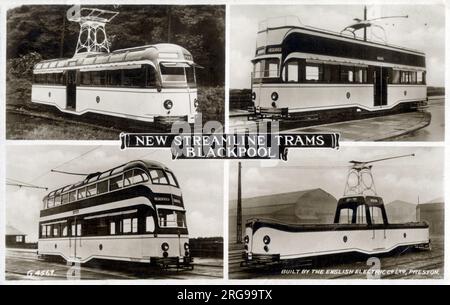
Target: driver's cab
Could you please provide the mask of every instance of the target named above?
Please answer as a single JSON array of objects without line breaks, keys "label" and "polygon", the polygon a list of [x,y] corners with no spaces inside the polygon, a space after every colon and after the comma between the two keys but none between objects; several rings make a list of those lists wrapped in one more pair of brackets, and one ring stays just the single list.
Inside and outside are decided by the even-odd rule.
[{"label": "driver's cab", "polygon": [[336,224],[373,225],[387,225],[388,223],[387,215],[383,201],[381,197],[373,196],[349,196],[341,198],[338,202],[334,222]]}]

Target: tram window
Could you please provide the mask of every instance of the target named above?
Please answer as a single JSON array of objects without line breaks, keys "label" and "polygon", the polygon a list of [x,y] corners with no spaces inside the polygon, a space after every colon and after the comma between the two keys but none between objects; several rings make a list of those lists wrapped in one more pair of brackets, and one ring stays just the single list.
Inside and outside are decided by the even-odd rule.
[{"label": "tram window", "polygon": [[106,85],[106,71],[91,71],[91,85],[98,86],[102,86]]},{"label": "tram window", "polygon": [[417,82],[417,73],[415,72],[411,72],[411,83],[416,84]]},{"label": "tram window", "polygon": [[66,193],[62,195],[62,204],[66,204],[69,203],[69,195],[70,194]]},{"label": "tram window", "polygon": [[56,237],[60,236],[59,235],[59,224],[55,224],[53,225],[52,226],[53,230],[51,231],[53,231],[53,235],[51,236]]},{"label": "tram window", "polygon": [[178,187],[178,185],[177,180],[176,180],[174,175],[172,174],[174,173],[168,172],[166,171],[167,176],[169,181],[169,184],[173,186]]},{"label": "tram window", "polygon": [[360,205],[357,207],[356,216],[356,223],[361,224],[367,224],[366,213],[366,206],[362,205]]},{"label": "tram window", "polygon": [[366,83],[367,81],[367,69],[365,68],[356,68],[354,77],[354,81],[358,83]]},{"label": "tram window", "polygon": [[131,233],[131,218],[127,218],[122,220],[122,232],[125,233]]},{"label": "tram window", "polygon": [[149,178],[146,172],[140,169],[135,169],[134,168],[133,173],[132,183],[135,184],[147,181],[149,180]]},{"label": "tram window", "polygon": [[119,176],[109,179],[110,183],[110,191],[113,191],[119,189],[123,187],[123,175],[119,175]]},{"label": "tram window", "polygon": [[392,74],[391,81],[392,84],[399,84],[400,82],[400,71],[398,70],[392,70]]},{"label": "tram window", "polygon": [[348,82],[352,82],[354,81],[354,77],[353,68],[352,66],[341,66],[341,70],[340,68],[341,74],[341,82],[348,83]]},{"label": "tram window", "polygon": [[76,227],[75,223],[72,223],[71,225],[71,229],[70,234],[71,236],[75,236],[76,234]]},{"label": "tram window", "polygon": [[417,82],[418,84],[422,84],[423,82],[423,72],[419,71],[418,73],[417,71]]},{"label": "tram window", "polygon": [[149,171],[152,182],[152,183],[157,184],[168,184],[168,182],[163,170],[159,169],[152,169]]},{"label": "tram window", "polygon": [[110,224],[110,235],[115,235],[116,233],[116,223],[113,221],[111,221]]},{"label": "tram window", "polygon": [[319,81],[320,77],[320,70],[319,65],[306,65],[305,68],[305,80],[308,81]]},{"label": "tram window", "polygon": [[54,206],[54,197],[49,197],[47,203],[47,207],[50,208]]},{"label": "tram window", "polygon": [[61,225],[61,233],[63,237],[69,236],[68,235],[68,225],[64,223],[64,224]]},{"label": "tram window", "polygon": [[54,206],[58,206],[61,205],[61,197],[62,196],[59,195],[55,196],[55,199]]},{"label": "tram window", "polygon": [[97,188],[96,184],[91,185],[87,186],[86,191],[87,198],[88,197],[93,196],[97,194]]},{"label": "tram window", "polygon": [[41,225],[41,237],[46,237],[46,226],[45,225]]},{"label": "tram window", "polygon": [[279,63],[278,59],[267,59],[265,60],[264,77],[278,77],[279,71]]},{"label": "tram window", "polygon": [[133,174],[133,170],[129,170],[124,173],[124,185],[125,187],[131,185],[132,183]]},{"label": "tram window", "polygon": [[107,85],[112,86],[121,86],[122,84],[122,70],[108,70],[107,73]]},{"label": "tram window", "polygon": [[100,194],[108,192],[108,180],[107,180],[97,183],[97,193]]},{"label": "tram window", "polygon": [[76,224],[76,234],[77,236],[81,236],[82,234],[82,227],[80,223]]},{"label": "tram window", "polygon": [[183,67],[167,66],[161,63],[160,65],[162,77],[163,82],[184,82],[185,80],[185,72]]},{"label": "tram window", "polygon": [[78,190],[78,199],[82,199],[86,197],[86,188],[84,187],[79,189]]},{"label": "tram window", "polygon": [[149,65],[145,65],[146,77],[146,87],[155,87],[157,83],[157,81],[156,72],[154,67]]},{"label": "tram window", "polygon": [[370,206],[370,211],[372,224],[382,224],[384,223],[382,213],[382,211],[380,207],[376,207],[372,206],[371,208]]},{"label": "tram window", "polygon": [[46,235],[47,237],[51,237],[51,226],[49,225],[47,225],[45,226],[46,230]]},{"label": "tram window", "polygon": [[344,209],[342,209],[340,210],[339,219],[339,223],[342,224],[351,224],[352,222],[353,214],[353,210],[348,208]]},{"label": "tram window", "polygon": [[185,67],[186,76],[186,80],[189,87],[194,87],[196,86],[195,73],[194,68],[190,66],[191,67]]},{"label": "tram window", "polygon": [[140,69],[124,69],[123,72],[123,76],[122,80],[123,82],[123,86],[130,87],[142,87],[144,78],[143,69],[139,68]]},{"label": "tram window", "polygon": [[164,210],[164,209],[158,211],[159,222],[159,226],[162,227],[185,227],[185,214],[182,212],[175,211],[171,210]]},{"label": "tram window", "polygon": [[287,82],[298,82],[299,80],[298,76],[299,72],[298,62],[296,61],[291,61],[287,63],[287,70],[286,68],[287,75],[286,80],[287,78]]},{"label": "tram window", "polygon": [[70,192],[69,193],[69,202],[77,201],[76,200],[76,192],[75,190]]},{"label": "tram window", "polygon": [[138,231],[138,219],[136,218],[132,218],[132,233],[137,233]]},{"label": "tram window", "polygon": [[150,232],[150,233],[154,232],[155,228],[155,224],[153,216],[147,216],[146,219],[146,232]]},{"label": "tram window", "polygon": [[91,83],[91,72],[81,72],[80,75],[80,85],[90,85]]},{"label": "tram window", "polygon": [[262,78],[262,61],[259,61],[254,64],[254,78]]}]

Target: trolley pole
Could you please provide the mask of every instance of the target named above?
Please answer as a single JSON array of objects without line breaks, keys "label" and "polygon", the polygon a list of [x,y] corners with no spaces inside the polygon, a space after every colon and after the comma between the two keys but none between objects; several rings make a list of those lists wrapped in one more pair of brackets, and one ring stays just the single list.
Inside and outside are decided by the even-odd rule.
[{"label": "trolley pole", "polygon": [[241,189],[241,162],[239,162],[238,165],[238,189],[237,208],[237,232],[236,239],[238,244],[242,243],[242,205],[241,196],[242,198]]},{"label": "trolley pole", "polygon": [[[367,19],[367,6],[364,6],[364,19],[362,20],[366,21]],[[367,28],[365,27],[363,28],[364,32],[364,41],[367,41]]]}]

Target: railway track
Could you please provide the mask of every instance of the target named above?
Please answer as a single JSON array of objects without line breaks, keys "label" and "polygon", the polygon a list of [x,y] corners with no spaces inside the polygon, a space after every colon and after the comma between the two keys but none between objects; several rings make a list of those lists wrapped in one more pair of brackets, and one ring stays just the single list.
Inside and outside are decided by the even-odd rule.
[{"label": "railway track", "polygon": [[52,107],[43,105],[35,106],[31,107],[27,106],[16,107],[12,106],[6,106],[7,117],[10,115],[18,117],[17,119],[23,120],[22,118],[39,120],[64,125],[72,125],[83,126],[88,128],[100,130],[108,132],[117,133],[117,140],[120,132],[147,132],[151,133],[166,132],[170,131],[170,125],[164,124],[143,122],[122,118],[117,118],[96,114],[89,113],[79,116],[61,112],[58,111]]}]

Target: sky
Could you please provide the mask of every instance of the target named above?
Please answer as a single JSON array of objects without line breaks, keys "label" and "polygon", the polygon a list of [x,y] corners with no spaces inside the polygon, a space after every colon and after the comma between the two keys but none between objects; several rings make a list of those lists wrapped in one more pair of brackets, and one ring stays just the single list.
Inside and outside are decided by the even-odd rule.
[{"label": "sky", "polygon": [[[250,88],[250,77],[252,69],[251,60],[255,53],[256,36],[259,22],[268,18],[292,15],[298,17],[302,24],[327,30],[338,32],[353,22],[353,18],[363,18],[363,5],[282,5],[275,6],[263,5],[244,6],[244,5],[230,7],[230,89]],[[445,80],[445,9],[443,5],[415,5],[368,5],[368,19],[383,16],[399,16],[408,15],[408,18],[388,19],[381,20],[378,24],[385,28],[388,43],[426,52],[427,78],[427,85],[432,86],[444,86]],[[380,32],[374,30],[374,34],[380,36]],[[371,38],[369,29],[367,38]]]},{"label": "sky", "polygon": [[[142,158],[162,162],[174,172],[180,184],[187,212],[187,221],[190,237],[202,237],[223,236],[223,162],[204,160],[180,160],[172,161],[170,152],[166,150],[137,150],[120,151],[119,146],[62,145],[58,146],[50,145],[43,146],[37,145],[9,145],[7,148],[6,177],[42,186],[48,187],[49,191],[9,186],[6,187],[6,223],[15,227],[28,235],[27,242],[37,241],[37,235],[39,212],[42,206],[42,198],[51,190],[78,181],[82,177],[48,172],[54,168],[64,171],[87,173],[98,171],[103,171],[130,161]],[[87,152],[84,156],[76,158]]]},{"label": "sky", "polygon": [[[242,161],[242,198],[319,188],[331,194],[337,199],[342,198],[350,160],[367,161],[387,157],[414,153],[415,157],[410,157],[374,163],[372,171],[378,195],[382,197],[385,203],[400,200],[412,203],[417,203],[419,197],[421,204],[444,196],[444,170],[442,164],[444,164],[444,149],[440,147],[341,147],[337,150],[313,150],[289,149],[287,162]],[[230,166],[229,200],[237,200],[237,162],[233,161]]]}]

